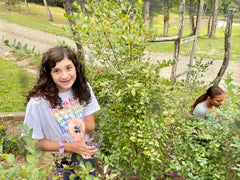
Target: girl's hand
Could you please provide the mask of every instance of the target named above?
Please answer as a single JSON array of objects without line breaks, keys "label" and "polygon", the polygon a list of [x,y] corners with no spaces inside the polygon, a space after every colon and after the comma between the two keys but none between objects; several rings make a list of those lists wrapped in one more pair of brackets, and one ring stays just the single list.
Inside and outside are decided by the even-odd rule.
[{"label": "girl's hand", "polygon": [[88,146],[87,143],[89,140],[90,139],[81,139],[80,141],[76,142],[75,141],[74,151],[75,153],[80,154],[83,158],[84,159],[89,159],[94,155],[97,153],[97,149],[96,146]]},{"label": "girl's hand", "polygon": [[[68,130],[73,138],[74,138],[75,141],[81,141],[79,140],[83,139],[85,132],[85,124],[83,120],[79,118],[74,118],[70,120],[68,124]],[[78,128],[79,126],[79,130]],[[79,131],[80,129],[80,133]]]}]

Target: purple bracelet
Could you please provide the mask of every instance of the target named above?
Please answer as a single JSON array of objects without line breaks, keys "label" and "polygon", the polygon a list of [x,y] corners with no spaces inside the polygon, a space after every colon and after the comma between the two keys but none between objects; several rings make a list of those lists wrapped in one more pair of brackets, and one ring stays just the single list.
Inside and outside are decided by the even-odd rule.
[{"label": "purple bracelet", "polygon": [[64,144],[66,141],[65,140],[61,138],[59,141],[59,155],[64,154]]}]

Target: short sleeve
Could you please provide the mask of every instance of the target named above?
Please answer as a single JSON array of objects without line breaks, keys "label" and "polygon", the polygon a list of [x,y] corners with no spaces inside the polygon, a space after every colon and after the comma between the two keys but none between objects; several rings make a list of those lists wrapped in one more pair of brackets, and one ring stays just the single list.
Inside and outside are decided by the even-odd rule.
[{"label": "short sleeve", "polygon": [[202,105],[203,104],[198,104],[195,108],[193,112],[193,116],[194,114],[196,118],[201,118],[207,120],[208,118],[207,119],[208,110],[205,109]]},{"label": "short sleeve", "polygon": [[90,85],[88,83],[91,95],[91,99],[89,104],[87,104],[84,108],[84,116],[87,116],[96,112],[101,109],[100,108],[100,107],[94,94],[92,89]]},{"label": "short sleeve", "polygon": [[32,139],[43,139],[44,137],[42,129],[40,120],[38,116],[38,104],[36,104],[32,99],[28,102],[27,107],[24,122],[24,124],[27,124],[28,128],[28,130],[33,129]]}]

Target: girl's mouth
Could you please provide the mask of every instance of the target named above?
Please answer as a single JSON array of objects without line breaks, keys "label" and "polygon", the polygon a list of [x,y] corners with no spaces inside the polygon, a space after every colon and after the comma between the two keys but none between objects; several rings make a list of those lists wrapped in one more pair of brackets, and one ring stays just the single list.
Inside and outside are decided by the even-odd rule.
[{"label": "girl's mouth", "polygon": [[66,84],[67,84],[72,81],[71,80],[70,78],[69,80],[65,81],[61,81],[61,83]]}]

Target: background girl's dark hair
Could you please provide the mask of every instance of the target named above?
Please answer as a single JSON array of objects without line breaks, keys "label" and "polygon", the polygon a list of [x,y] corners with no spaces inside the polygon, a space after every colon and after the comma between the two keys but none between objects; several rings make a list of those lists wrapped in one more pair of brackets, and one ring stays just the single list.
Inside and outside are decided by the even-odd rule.
[{"label": "background girl's dark hair", "polygon": [[193,112],[194,108],[200,103],[206,100],[208,97],[213,98],[218,95],[220,95],[224,94],[224,92],[219,86],[215,85],[214,85],[209,88],[208,89],[205,94],[204,94],[197,98],[197,99],[194,103],[191,108],[191,112]]},{"label": "background girl's dark hair", "polygon": [[65,58],[65,57],[72,61],[76,69],[76,79],[72,87],[74,97],[79,99],[79,103],[81,104],[86,103],[87,105],[90,101],[91,95],[89,87],[87,83],[87,79],[85,75],[85,67],[79,60],[74,52],[69,48],[65,46],[58,46],[51,48],[43,55],[42,62],[40,67],[39,78],[36,85],[35,85],[33,89],[29,91],[29,93],[27,97],[27,102],[29,101],[31,97],[35,97],[39,96],[44,98],[50,102],[51,106],[55,108],[57,107],[62,108],[62,101],[60,97],[58,95],[59,91],[54,82],[51,76],[51,69],[55,67],[57,62],[59,62]]}]

